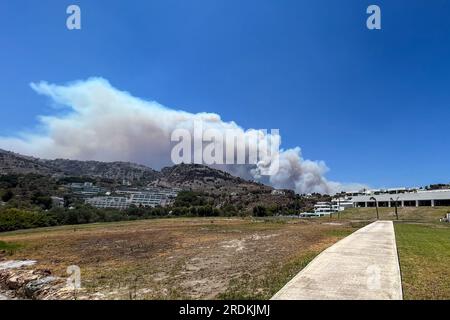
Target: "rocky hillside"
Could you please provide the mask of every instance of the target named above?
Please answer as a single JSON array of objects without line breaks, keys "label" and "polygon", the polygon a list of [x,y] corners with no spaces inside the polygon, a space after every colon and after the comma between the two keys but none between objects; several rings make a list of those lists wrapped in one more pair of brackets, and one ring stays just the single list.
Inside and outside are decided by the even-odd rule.
[{"label": "rocky hillside", "polygon": [[152,169],[146,166],[127,162],[109,162],[69,160],[65,159],[47,160],[24,156],[16,153],[0,150],[0,175],[11,174],[29,174],[29,173],[59,177],[65,177],[70,176],[108,179],[120,182],[126,180],[132,183],[140,182],[150,184],[155,186],[178,187],[191,190],[200,191],[227,191],[229,192],[247,190],[258,190],[266,192],[271,192],[272,188],[264,185],[249,181],[233,176],[229,173],[202,165],[190,164],[182,164],[164,168],[159,172]]},{"label": "rocky hillside", "polygon": [[127,180],[131,182],[141,181],[146,182],[150,182],[158,178],[162,174],[146,166],[125,162],[109,162],[68,160],[64,159],[47,160],[30,157],[11,152],[5,151],[0,149],[0,175],[11,174],[35,174],[48,175],[60,177],[69,176],[100,178],[114,180],[118,181]]},{"label": "rocky hillside", "polygon": [[5,151],[0,148],[0,175],[11,174],[39,174],[46,175],[61,174],[61,172],[40,161],[36,158],[24,156],[16,153]]},{"label": "rocky hillside", "polygon": [[248,181],[232,175],[226,172],[202,165],[192,164],[182,164],[162,169],[162,176],[151,183],[152,185],[162,187],[166,186],[171,187],[178,187],[186,190],[190,190],[206,194],[217,208],[232,205],[242,210],[250,210],[254,207],[260,205],[269,207],[280,206],[285,207],[293,204],[296,195],[291,191],[287,190],[277,194],[273,194],[274,188],[252,181]]},{"label": "rocky hillside", "polygon": [[161,175],[160,172],[154,170],[148,167],[142,165],[126,162],[110,162],[88,161],[81,161],[61,159],[54,160],[39,160],[39,162],[55,170],[55,172],[61,172],[65,175],[70,176],[77,176],[96,177],[118,181],[125,180],[132,182],[140,181],[149,182],[155,180]]},{"label": "rocky hillside", "polygon": [[159,172],[143,165],[125,162],[78,161],[62,159],[47,160],[29,157],[6,151],[0,150],[0,175],[13,174],[18,175],[35,174],[50,177],[48,185],[52,184],[62,178],[71,177],[91,178],[105,184],[105,179],[109,181],[109,187],[122,184],[123,179],[130,182],[132,186],[143,186],[176,187],[186,190],[204,193],[219,207],[231,204],[238,205],[242,208],[251,208],[257,205],[276,206],[284,206],[290,204],[295,197],[294,192],[286,191],[280,194],[272,194],[274,188],[252,181],[248,181],[232,175],[226,172],[202,165],[190,164],[182,164],[164,168]]},{"label": "rocky hillside", "polygon": [[226,172],[203,165],[193,164],[182,164],[169,167],[163,168],[161,172],[161,176],[152,183],[153,185],[160,186],[176,186],[184,189],[188,189],[196,191],[230,191],[228,192],[238,191],[245,187],[247,188],[251,187],[271,191],[272,188],[264,185],[242,179],[234,176]]}]

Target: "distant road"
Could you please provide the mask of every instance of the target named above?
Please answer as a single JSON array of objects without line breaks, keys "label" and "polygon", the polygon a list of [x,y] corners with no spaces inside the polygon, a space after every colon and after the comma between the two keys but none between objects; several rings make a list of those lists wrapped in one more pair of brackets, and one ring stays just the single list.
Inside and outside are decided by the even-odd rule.
[{"label": "distant road", "polygon": [[277,300],[316,300],[337,299],[356,300],[360,299],[369,300],[399,300],[403,299],[400,270],[397,252],[394,229],[392,221],[377,221],[359,230],[327,249],[318,256],[305,268],[281,289],[272,299]]}]

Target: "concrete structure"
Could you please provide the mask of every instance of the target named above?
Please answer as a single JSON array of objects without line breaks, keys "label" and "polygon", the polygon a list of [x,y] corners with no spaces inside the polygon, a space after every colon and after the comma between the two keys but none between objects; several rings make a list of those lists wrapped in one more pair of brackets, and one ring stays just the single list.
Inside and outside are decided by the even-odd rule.
[{"label": "concrete structure", "polygon": [[106,196],[104,197],[98,197],[90,198],[85,200],[85,203],[97,208],[108,208],[122,210],[128,209],[131,203],[126,197],[120,197]]},{"label": "concrete structure", "polygon": [[272,299],[277,300],[324,300],[328,299],[353,300],[399,300],[403,298],[401,282],[401,277],[396,245],[394,229],[392,221],[377,221],[359,230],[325,250],[279,291]]},{"label": "concrete structure", "polygon": [[333,199],[333,201],[331,202],[317,202],[314,207],[314,216],[323,216],[342,211],[343,211],[347,208],[355,206],[354,205],[353,201],[344,199]]},{"label": "concrete structure", "polygon": [[120,189],[115,191],[116,194],[130,196],[136,194],[151,194],[158,195],[162,197],[172,198],[176,198],[176,197],[181,190],[182,189],[176,188],[163,188],[147,187],[149,188],[139,189]]},{"label": "concrete structure", "polygon": [[55,208],[63,208],[64,206],[64,199],[60,197],[53,196],[51,197],[52,203],[52,207]]},{"label": "concrete structure", "polygon": [[383,193],[379,192],[375,193],[358,194],[347,199],[353,201],[355,207],[371,207],[375,206],[375,201],[371,198],[375,198],[379,207],[394,207],[397,202],[397,207],[411,207],[428,206],[432,207],[437,206],[450,206],[450,190],[421,190],[409,191],[394,193]]},{"label": "concrete structure", "polygon": [[354,207],[354,202],[351,200],[347,199],[343,198],[345,199],[334,199],[332,200],[332,204],[336,211],[344,211],[345,209]]},{"label": "concrete structure", "polygon": [[322,216],[329,215],[337,211],[333,208],[332,204],[329,202],[317,202],[314,206],[314,212],[316,216]]},{"label": "concrete structure", "polygon": [[164,207],[172,204],[180,189],[147,188],[140,190],[136,189],[126,190],[117,190],[115,193],[119,196],[114,196],[96,197],[85,200],[86,203],[98,208],[111,208],[123,210],[128,208],[133,205],[137,207],[153,207],[160,206]]},{"label": "concrete structure", "polygon": [[[385,189],[365,190],[350,192],[333,199],[332,201],[333,205],[346,208],[351,207],[375,207],[377,201],[379,207],[394,207],[396,203],[398,207],[441,206],[450,206],[450,189],[426,190],[415,188],[392,188],[390,189]],[[375,198],[376,202],[372,199]]]},{"label": "concrete structure", "polygon": [[89,182],[85,182],[83,183],[72,183],[68,186],[74,194],[80,195],[84,197],[95,196],[100,194],[104,194],[106,191],[106,189],[101,187],[95,186],[93,183]]},{"label": "concrete structure", "polygon": [[132,205],[148,207],[165,206],[172,204],[174,200],[177,196],[181,189],[177,188],[158,188],[151,187],[143,189],[135,189],[117,190],[115,193],[119,195],[124,195],[130,199]]},{"label": "concrete structure", "polygon": [[146,207],[167,206],[170,202],[170,200],[165,194],[161,193],[141,192],[143,193],[140,193],[132,194],[130,200],[131,200],[131,204],[137,206],[137,207],[141,206]]}]

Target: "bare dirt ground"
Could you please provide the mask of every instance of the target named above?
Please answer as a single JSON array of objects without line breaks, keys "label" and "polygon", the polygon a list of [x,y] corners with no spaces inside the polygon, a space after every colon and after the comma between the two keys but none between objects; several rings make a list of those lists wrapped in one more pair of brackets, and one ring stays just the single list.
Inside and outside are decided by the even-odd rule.
[{"label": "bare dirt ground", "polygon": [[0,234],[0,241],[17,245],[18,249],[11,252],[0,252],[0,261],[29,259],[38,261],[33,268],[45,270],[58,277],[67,277],[66,268],[72,264],[81,267],[81,279],[84,290],[99,299],[238,299],[247,298],[268,299],[323,250],[355,230],[349,222],[330,224],[323,220],[307,221],[294,219],[285,221],[217,218],[212,219],[184,218],[151,220],[133,222],[50,228]]}]

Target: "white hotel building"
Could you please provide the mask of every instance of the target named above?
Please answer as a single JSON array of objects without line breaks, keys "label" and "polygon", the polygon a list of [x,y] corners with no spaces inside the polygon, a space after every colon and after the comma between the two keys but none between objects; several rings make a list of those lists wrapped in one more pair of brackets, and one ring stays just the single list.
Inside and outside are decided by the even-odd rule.
[{"label": "white hotel building", "polygon": [[118,190],[115,192],[118,196],[103,196],[90,198],[85,200],[85,203],[97,208],[110,208],[122,210],[126,209],[133,205],[137,207],[153,207],[160,206],[164,207],[172,204],[177,195],[182,189],[170,189],[148,188],[142,190]]},{"label": "white hotel building", "polygon": [[353,207],[374,207],[377,201],[378,207],[394,207],[396,203],[398,207],[415,207],[426,206],[430,207],[439,206],[450,206],[450,189],[428,190],[400,188],[393,188],[391,189],[365,190],[347,193],[344,197],[333,199],[333,203],[337,203],[340,201],[350,201],[353,203]]}]

